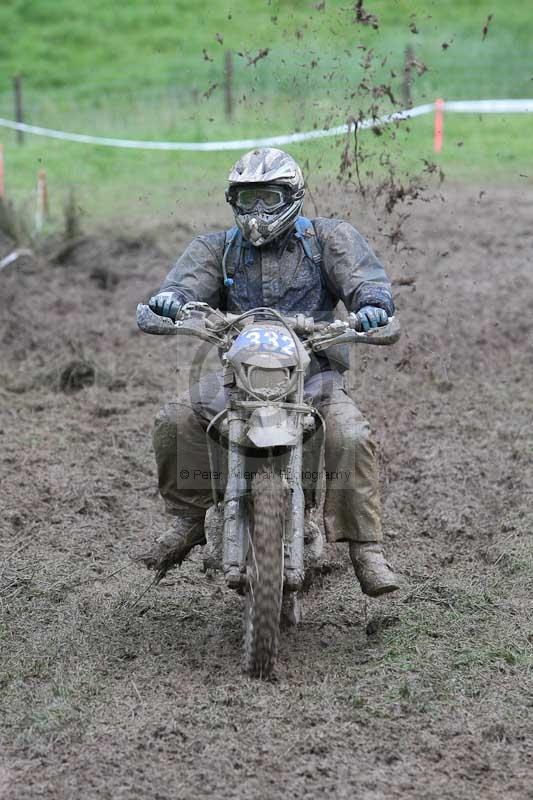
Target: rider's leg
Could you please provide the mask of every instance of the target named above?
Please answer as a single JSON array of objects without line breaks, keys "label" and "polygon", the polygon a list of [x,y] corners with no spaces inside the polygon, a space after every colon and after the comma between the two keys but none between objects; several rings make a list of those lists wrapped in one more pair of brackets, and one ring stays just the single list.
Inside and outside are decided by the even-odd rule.
[{"label": "rider's leg", "polygon": [[318,407],[326,422],[325,460],[326,480],[326,496],[324,513],[326,531],[329,541],[382,542],[380,502],[376,447],[366,420],[343,388],[335,387],[330,396]]},{"label": "rider's leg", "polygon": [[210,377],[163,407],[156,419],[153,435],[153,442],[158,472],[159,487],[167,512],[176,518],[171,527],[157,539],[150,551],[138,557],[148,568],[156,570],[160,579],[172,565],[180,564],[194,546],[205,543],[204,520],[206,511],[212,503],[210,468],[206,439],[207,423],[224,407],[224,392],[216,375]]},{"label": "rider's leg", "polygon": [[207,423],[202,416],[196,413],[188,396],[180,395],[162,408],[156,418],[153,433],[153,444],[158,474],[159,491],[164,501],[167,513],[173,516],[202,516],[211,504],[211,486],[209,476],[209,460],[206,442],[206,431]]},{"label": "rider's leg", "polygon": [[398,583],[383,554],[377,452],[368,424],[355,404],[341,386],[334,386],[329,395],[318,405],[326,423],[325,462],[326,476],[326,495],[324,509],[324,518],[326,533],[329,541],[349,541],[350,554],[355,571],[364,592],[374,596],[398,589]]}]

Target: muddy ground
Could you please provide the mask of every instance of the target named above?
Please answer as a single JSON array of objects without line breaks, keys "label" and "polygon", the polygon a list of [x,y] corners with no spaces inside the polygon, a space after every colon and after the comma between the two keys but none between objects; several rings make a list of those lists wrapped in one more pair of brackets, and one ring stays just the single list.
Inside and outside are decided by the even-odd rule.
[{"label": "muddy ground", "polygon": [[[402,207],[404,239],[394,232],[398,217],[381,223],[349,193],[320,210],[351,213],[391,268],[404,337],[393,349],[358,352],[350,379],[355,398],[371,420],[379,438],[387,551],[403,577],[403,589],[392,599],[364,602],[342,549],[334,555],[341,564],[305,597],[303,625],[283,634],[276,680],[265,684],[244,678],[239,671],[240,605],[219,579],[203,576],[197,558],[145,593],[151,578],[128,559],[166,527],[158,495],[150,438],[152,420],[160,402],[174,392],[177,341],[141,335],[134,325],[134,305],[156,288],[168,265],[201,223],[154,227],[145,232],[107,231],[65,250],[59,241],[47,244],[47,258],[21,260],[0,272],[0,547],[0,704],[0,796],[6,800],[88,798],[338,798],[447,800],[533,797],[531,627],[533,569],[531,497],[532,391],[532,190],[452,186],[430,201]],[[188,354],[178,358],[178,383],[185,383]],[[227,218],[215,208],[209,221],[226,226]]]}]

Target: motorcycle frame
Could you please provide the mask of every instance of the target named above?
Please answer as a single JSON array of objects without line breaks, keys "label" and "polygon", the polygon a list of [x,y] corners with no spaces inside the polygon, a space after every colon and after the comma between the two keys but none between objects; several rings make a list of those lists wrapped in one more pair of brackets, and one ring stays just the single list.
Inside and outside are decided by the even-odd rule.
[{"label": "motorcycle frame", "polygon": [[[313,406],[298,401],[303,397],[304,371],[300,370],[292,401],[260,401],[243,398],[243,389],[231,389],[226,406],[210,423],[206,431],[206,435],[211,471],[211,481],[214,505],[218,505],[223,497],[224,518],[222,552],[223,570],[228,586],[242,591],[246,577],[246,559],[252,533],[249,528],[250,510],[247,506],[250,495],[250,481],[247,477],[247,461],[250,454],[255,458],[262,458],[274,468],[274,461],[285,479],[289,496],[283,532],[284,562],[284,591],[297,591],[302,587],[304,578],[304,539],[306,500],[302,480],[304,435],[305,431],[304,417],[311,414],[319,421],[322,432],[321,445],[313,455],[318,471],[323,463],[325,420]],[[250,412],[268,403],[298,416],[295,427],[297,439],[296,444],[277,449],[282,452],[251,447],[246,435]],[[227,471],[224,488],[217,476],[221,474],[218,455],[214,445],[223,438],[227,441]],[[216,437],[212,435],[217,425],[224,428],[224,434]],[[321,494],[319,487],[314,494],[314,505],[320,504]]]}]

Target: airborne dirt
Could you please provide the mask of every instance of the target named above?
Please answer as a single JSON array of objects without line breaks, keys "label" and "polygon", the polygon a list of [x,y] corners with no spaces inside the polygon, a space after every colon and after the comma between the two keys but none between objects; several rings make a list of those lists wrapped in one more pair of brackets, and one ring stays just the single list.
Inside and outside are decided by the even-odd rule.
[{"label": "airborne dirt", "polygon": [[[394,280],[404,338],[393,349],[358,349],[349,381],[357,401],[369,417],[379,436],[387,553],[403,578],[403,589],[392,599],[364,601],[342,548],[332,555],[341,564],[305,597],[302,626],[282,633],[276,681],[265,683],[244,678],[239,671],[241,628],[239,599],[217,579],[202,574],[197,556],[147,592],[150,576],[129,560],[166,527],[158,495],[150,439],[153,416],[175,387],[176,340],[141,335],[134,323],[135,304],[154,290],[193,229],[152,228],[150,234],[91,236],[54,260],[19,261],[0,272],[1,311],[0,420],[0,611],[1,795],[5,800],[87,798],[362,798],[366,799],[533,798],[531,648],[532,638],[531,459],[532,191],[451,187],[442,198],[398,209],[410,213],[401,230],[392,219],[382,227],[348,195],[333,211],[352,214],[385,261]],[[179,356],[178,383],[186,382],[186,356]]]}]

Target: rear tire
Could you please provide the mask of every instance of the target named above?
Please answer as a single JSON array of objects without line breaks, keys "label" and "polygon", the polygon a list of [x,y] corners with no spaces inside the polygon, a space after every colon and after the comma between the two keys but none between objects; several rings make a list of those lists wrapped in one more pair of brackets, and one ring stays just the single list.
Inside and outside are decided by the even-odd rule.
[{"label": "rear tire", "polygon": [[283,591],[283,526],[285,518],[287,498],[286,488],[280,475],[276,474],[270,466],[258,471],[252,481],[252,491],[253,523],[246,564],[247,578],[244,613],[243,671],[251,676],[266,678],[270,676],[274,668],[277,654]]}]

